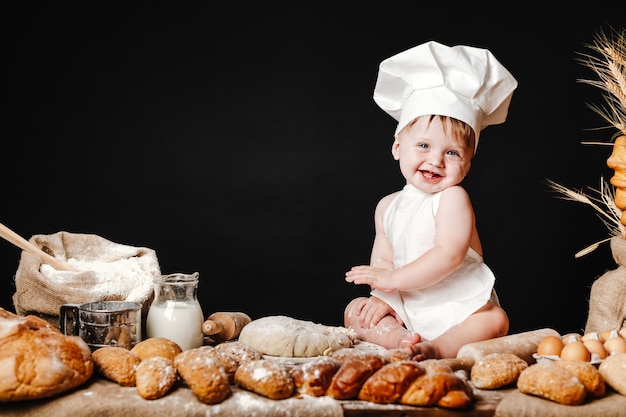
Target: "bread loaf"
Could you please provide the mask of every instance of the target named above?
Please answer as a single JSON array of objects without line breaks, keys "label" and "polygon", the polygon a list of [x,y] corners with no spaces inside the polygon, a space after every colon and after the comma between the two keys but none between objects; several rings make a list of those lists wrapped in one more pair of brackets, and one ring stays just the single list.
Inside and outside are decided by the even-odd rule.
[{"label": "bread loaf", "polygon": [[626,353],[616,353],[605,358],[598,368],[598,370],[607,384],[617,392],[626,397]]},{"label": "bread loaf", "polygon": [[293,380],[288,371],[278,363],[265,359],[246,361],[239,366],[235,374],[235,381],[237,385],[246,390],[251,391],[268,398],[277,400],[291,397],[294,391],[294,385]]},{"label": "bread loaf", "polygon": [[194,348],[183,352],[176,356],[174,363],[179,375],[185,384],[189,387],[199,400],[207,404],[213,404],[221,402],[230,395],[231,391],[230,386],[226,372],[220,362],[213,356],[200,348]]},{"label": "bread loaf", "polygon": [[178,374],[172,359],[162,356],[152,356],[140,361],[136,368],[136,386],[138,394],[143,398],[148,400],[152,400],[160,398],[166,394],[172,387],[178,378]]},{"label": "bread loaf", "polygon": [[290,374],[293,379],[295,389],[298,394],[307,395],[318,397],[324,395],[334,375],[338,370],[341,365],[340,361],[334,358],[326,356],[322,356],[310,361],[297,365],[290,370]]},{"label": "bread loaf", "polygon": [[222,351],[220,351],[215,347],[210,345],[207,345],[196,348],[196,349],[199,354],[207,355],[217,360],[221,364],[225,371],[228,378],[229,384],[234,384],[234,376],[236,371],[238,367],[238,363],[233,357],[228,355]]},{"label": "bread loaf", "polygon": [[94,351],[93,355],[93,359],[96,371],[101,375],[123,386],[135,386],[136,382],[136,368],[140,361],[139,357],[128,349],[117,346],[105,346]]},{"label": "bread loaf", "polygon": [[531,365],[523,371],[521,373],[517,381],[517,388],[522,393],[536,396],[562,404],[569,405],[578,405],[583,403],[586,397],[587,391],[581,381],[570,371],[551,362],[542,362]]},{"label": "bread loaf", "polygon": [[28,400],[51,397],[77,387],[85,382],[91,377],[94,367],[91,352],[87,344],[77,336],[67,336],[63,334],[46,321],[35,316],[19,316],[0,307],[0,402]]},{"label": "bread loaf", "polygon": [[339,359],[342,364],[331,380],[326,392],[326,395],[337,399],[344,400],[356,398],[366,380],[371,376],[387,362],[379,355],[375,354],[359,354],[357,355],[338,355]]},{"label": "bread loaf", "polygon": [[465,408],[470,406],[474,401],[473,391],[466,380],[457,375],[453,372],[449,372],[444,369],[442,373],[433,369],[437,368],[433,362],[429,365],[433,371],[426,368],[426,372],[415,379],[407,388],[400,398],[399,402],[403,404],[418,406],[439,406],[447,408]]},{"label": "bread loaf", "polygon": [[482,389],[494,389],[516,383],[521,372],[528,367],[528,363],[515,355],[508,353],[494,353],[485,356],[477,361],[471,369],[470,378],[476,387]]},{"label": "bread loaf", "polygon": [[262,359],[263,357],[262,353],[255,348],[251,346],[245,344],[239,341],[227,341],[229,342],[224,342],[217,345],[215,347],[218,352],[225,354],[233,358],[237,363],[239,365],[244,362],[250,360],[255,360]]},{"label": "bread loaf", "polygon": [[574,373],[585,387],[589,396],[592,398],[600,398],[604,396],[606,392],[606,385],[604,380],[597,368],[590,363],[577,360],[560,360],[554,362],[555,365],[560,366]]},{"label": "bread loaf", "polygon": [[173,360],[178,354],[182,352],[182,348],[175,342],[169,339],[162,337],[151,337],[139,342],[130,350],[139,357],[140,360],[155,356],[162,356]]},{"label": "bread loaf", "polygon": [[420,365],[424,368],[426,372],[433,374],[434,373],[448,373],[452,374],[455,372],[451,366],[446,362],[442,360],[434,359],[428,359],[420,361]]},{"label": "bread loaf", "polygon": [[384,365],[365,381],[358,394],[358,399],[371,402],[389,404],[398,401],[410,384],[419,376],[426,372],[418,362],[409,360],[391,362]]},{"label": "bread loaf", "polygon": [[382,353],[365,350],[361,350],[353,348],[342,348],[337,350],[330,353],[329,356],[334,358],[338,360],[343,363],[354,358],[361,359],[368,362],[372,361],[377,362],[387,363],[388,361],[387,357]]}]

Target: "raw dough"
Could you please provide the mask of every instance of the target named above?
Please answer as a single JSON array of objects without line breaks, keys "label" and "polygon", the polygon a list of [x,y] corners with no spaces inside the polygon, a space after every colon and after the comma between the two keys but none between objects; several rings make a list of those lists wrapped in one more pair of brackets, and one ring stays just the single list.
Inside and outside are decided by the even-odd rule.
[{"label": "raw dough", "polygon": [[260,318],[252,321],[243,328],[239,336],[239,341],[255,348],[265,355],[287,357],[311,357],[324,355],[341,348],[352,347],[356,337],[354,330],[341,327],[328,326],[280,315]]}]

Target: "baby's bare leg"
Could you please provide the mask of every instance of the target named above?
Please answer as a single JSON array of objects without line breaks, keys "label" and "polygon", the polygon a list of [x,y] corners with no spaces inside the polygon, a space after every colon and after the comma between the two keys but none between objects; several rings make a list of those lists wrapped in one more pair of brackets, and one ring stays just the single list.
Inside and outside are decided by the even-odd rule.
[{"label": "baby's bare leg", "polygon": [[359,298],[352,301],[346,308],[344,315],[344,326],[355,330],[358,339],[379,345],[389,349],[401,348],[412,354],[413,350],[409,347],[414,345],[421,340],[420,336],[416,333],[410,331],[402,325],[391,315],[384,316],[376,326],[366,328],[361,326],[359,319],[356,313],[360,303],[366,302],[367,298]]},{"label": "baby's bare leg", "polygon": [[413,359],[417,360],[421,360],[433,358],[437,359],[444,358],[452,358],[456,357],[458,350],[465,344],[507,335],[509,324],[507,315],[500,307],[493,303],[489,302],[483,307],[471,315],[464,321],[431,341],[424,341],[413,346]]}]

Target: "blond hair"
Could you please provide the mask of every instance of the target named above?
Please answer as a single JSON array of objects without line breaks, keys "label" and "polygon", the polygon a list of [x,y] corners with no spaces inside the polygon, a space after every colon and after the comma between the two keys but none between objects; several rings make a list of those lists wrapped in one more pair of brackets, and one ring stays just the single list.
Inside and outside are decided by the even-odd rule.
[{"label": "blond hair", "polygon": [[451,129],[451,133],[453,137],[460,141],[473,152],[475,147],[475,133],[469,124],[455,118],[449,116],[439,115],[426,115],[422,116],[419,116],[413,119],[405,128],[411,126],[416,123],[419,118],[424,117],[428,117],[428,127],[436,117],[442,122],[444,133],[447,133],[448,123],[449,122]]}]

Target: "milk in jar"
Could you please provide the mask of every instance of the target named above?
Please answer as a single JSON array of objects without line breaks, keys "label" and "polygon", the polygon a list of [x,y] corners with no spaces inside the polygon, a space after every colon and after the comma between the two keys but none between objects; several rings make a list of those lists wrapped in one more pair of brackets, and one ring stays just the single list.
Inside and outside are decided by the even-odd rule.
[{"label": "milk in jar", "polygon": [[163,337],[174,341],[184,350],[192,349],[203,345],[204,339],[202,328],[204,317],[203,312],[197,298],[197,290],[199,274],[197,272],[193,274],[184,274],[180,273],[160,276],[154,279],[154,298],[148,313],[146,323],[146,337]]}]

